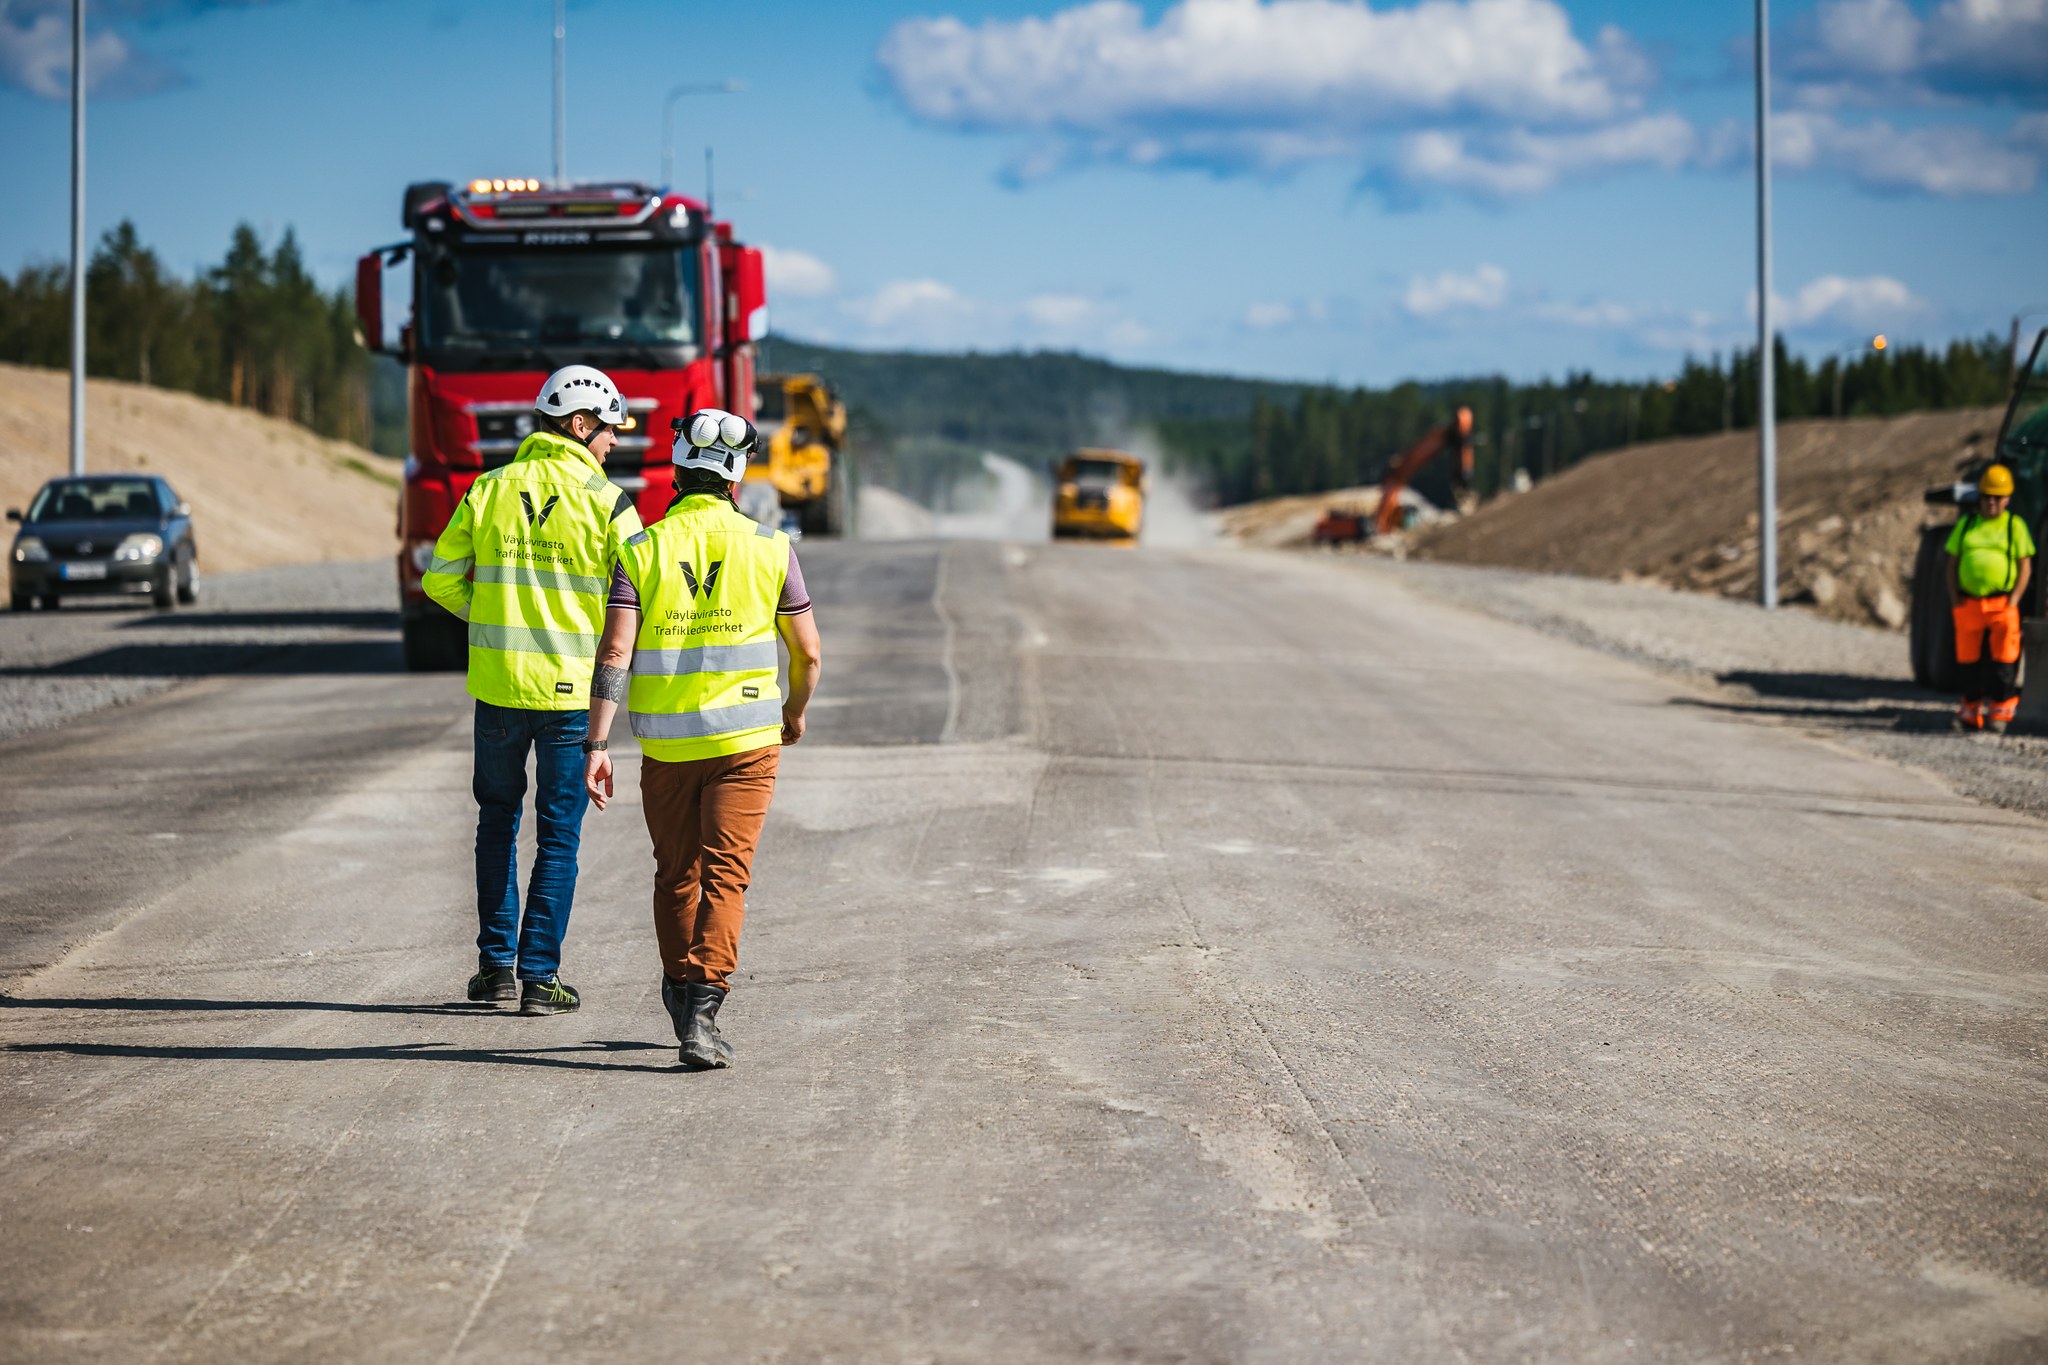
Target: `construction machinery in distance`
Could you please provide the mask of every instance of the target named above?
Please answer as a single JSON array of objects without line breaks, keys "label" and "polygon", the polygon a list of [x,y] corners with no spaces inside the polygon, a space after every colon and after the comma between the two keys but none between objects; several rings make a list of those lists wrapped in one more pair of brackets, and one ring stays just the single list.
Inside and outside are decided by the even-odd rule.
[{"label": "construction machinery in distance", "polygon": [[[1972,464],[1958,481],[1928,489],[1923,497],[1930,506],[1955,506],[1961,516],[1974,515],[1978,502],[1977,482],[1992,462],[2006,465],[2016,483],[2009,510],[2021,517],[2040,540],[2048,515],[2048,354],[2044,354],[2048,328],[2038,334],[2026,363],[2017,369],[2004,418],[1990,456]],[[1955,630],[1948,590],[1950,567],[1945,548],[1953,521],[1923,529],[1912,582],[1909,639],[1911,669],[1917,683],[1937,691],[1958,692],[1962,688],[1955,659]],[[2020,606],[2025,636],[2029,702],[2037,700],[2042,684],[2037,675],[2044,603],[2048,605],[2048,590],[2038,569]]]},{"label": "construction machinery in distance", "polygon": [[1146,491],[1145,465],[1139,458],[1121,450],[1086,448],[1075,451],[1053,467],[1054,490],[1051,531],[1053,538],[1090,538],[1135,542],[1142,529]]},{"label": "construction machinery in distance", "polygon": [[843,451],[848,419],[844,404],[819,375],[807,374],[764,374],[757,378],[755,414],[761,439],[740,491],[740,507],[758,521],[803,535],[841,535],[847,532],[851,500],[850,467]]},{"label": "construction machinery in distance", "polygon": [[1390,459],[1380,481],[1378,505],[1373,513],[1337,508],[1329,509],[1313,528],[1312,539],[1315,544],[1335,545],[1362,541],[1369,535],[1385,536],[1405,528],[1404,494],[1415,478],[1437,457],[1447,455],[1452,460],[1451,475],[1454,494],[1461,498],[1471,489],[1473,468],[1473,414],[1469,408],[1460,406],[1449,421],[1429,431],[1411,447]]}]

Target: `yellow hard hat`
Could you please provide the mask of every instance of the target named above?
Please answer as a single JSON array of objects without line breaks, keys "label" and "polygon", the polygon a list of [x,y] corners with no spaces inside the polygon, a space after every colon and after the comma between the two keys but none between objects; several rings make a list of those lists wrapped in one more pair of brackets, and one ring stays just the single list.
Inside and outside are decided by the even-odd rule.
[{"label": "yellow hard hat", "polygon": [[2007,497],[2013,494],[2015,486],[2013,477],[2010,470],[2002,464],[1993,464],[1985,472],[1978,481],[1979,494],[1997,497]]}]

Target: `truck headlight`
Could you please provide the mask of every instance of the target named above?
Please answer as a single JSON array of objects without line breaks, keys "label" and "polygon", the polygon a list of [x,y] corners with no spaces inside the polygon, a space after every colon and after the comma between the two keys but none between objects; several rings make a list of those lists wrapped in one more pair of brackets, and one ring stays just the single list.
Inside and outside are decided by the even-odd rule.
[{"label": "truck headlight", "polygon": [[424,574],[432,562],[436,541],[416,541],[411,545],[409,557],[413,566],[417,572]]},{"label": "truck headlight", "polygon": [[159,535],[144,533],[127,536],[117,548],[113,557],[117,561],[141,562],[156,559],[163,551],[163,541]]},{"label": "truck headlight", "polygon": [[18,562],[38,562],[47,561],[49,557],[46,546],[38,537],[23,535],[16,540],[14,548],[14,559]]}]

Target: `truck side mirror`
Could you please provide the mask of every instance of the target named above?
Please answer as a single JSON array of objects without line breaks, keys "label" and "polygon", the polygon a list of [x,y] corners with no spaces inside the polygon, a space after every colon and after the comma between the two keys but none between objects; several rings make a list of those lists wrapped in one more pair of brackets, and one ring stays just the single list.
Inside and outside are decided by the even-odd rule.
[{"label": "truck side mirror", "polygon": [[360,257],[357,263],[354,299],[360,343],[372,353],[381,354],[386,352],[383,329],[383,253],[381,249]]}]

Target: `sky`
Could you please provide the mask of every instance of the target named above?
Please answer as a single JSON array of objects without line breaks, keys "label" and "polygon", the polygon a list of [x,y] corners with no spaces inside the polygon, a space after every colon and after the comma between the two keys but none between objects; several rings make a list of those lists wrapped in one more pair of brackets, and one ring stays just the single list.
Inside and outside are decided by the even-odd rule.
[{"label": "sky", "polygon": [[[968,0],[740,0],[570,0],[567,25],[569,175],[659,179],[663,97],[673,86],[743,82],[745,89],[677,99],[677,189],[702,193],[705,147],[714,148],[718,213],[768,253],[775,330],[837,345],[944,350],[1052,347],[1179,368],[1360,384],[1460,375],[1654,375],[1754,339],[1752,4],[1745,0]],[[411,180],[551,175],[552,0],[89,0],[88,233],[128,218],[180,273],[216,262],[243,220],[273,240],[290,227],[324,282],[343,284],[360,252],[398,240],[402,188]],[[1782,331],[1809,355],[1866,345],[1872,333],[1932,341],[2004,329],[2021,309],[2048,309],[2043,174],[2048,158],[2048,0],[1781,0],[1773,9],[1776,301]],[[0,270],[68,251],[68,0],[0,0],[0,118],[12,185],[0,224]]]}]

